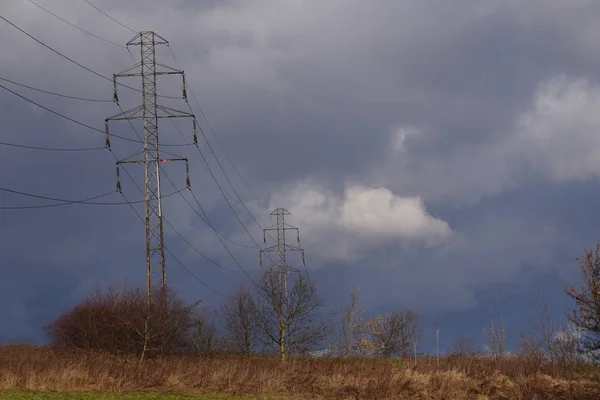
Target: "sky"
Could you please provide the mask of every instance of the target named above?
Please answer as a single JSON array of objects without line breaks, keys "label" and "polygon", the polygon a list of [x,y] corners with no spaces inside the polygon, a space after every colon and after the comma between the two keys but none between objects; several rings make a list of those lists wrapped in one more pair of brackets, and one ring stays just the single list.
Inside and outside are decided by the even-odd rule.
[{"label": "sky", "polygon": [[[285,221],[299,228],[308,274],[318,282],[325,310],[340,310],[354,284],[360,285],[361,305],[372,316],[409,307],[423,315],[424,348],[431,348],[434,320],[441,320],[441,349],[448,349],[459,335],[484,341],[483,328],[492,315],[505,321],[512,347],[536,314],[538,296],[542,293],[559,321],[572,305],[563,292],[564,284],[580,284],[576,258],[597,243],[600,154],[600,84],[599,3],[589,0],[455,0],[437,0],[222,1],[94,0],[93,4],[134,31],[154,31],[169,41],[176,61],[164,45],[156,50],[159,63],[181,67],[206,119],[189,93],[191,106],[207,139],[200,136],[199,147],[217,181],[217,185],[193,146],[169,147],[165,150],[190,159],[191,189],[164,198],[165,243],[177,259],[167,256],[168,281],[186,300],[202,299],[205,309],[217,308],[225,295],[252,283],[232,258],[255,280],[259,270],[259,246],[264,247],[262,229],[276,223],[269,213],[280,206],[292,213]],[[42,327],[78,302],[98,285],[145,284],[144,226],[128,205],[71,205],[31,209],[0,209],[0,272],[0,343],[44,342]],[[107,77],[130,67],[139,56],[139,47],[122,48],[135,34],[81,0],[15,0],[0,3],[0,15],[75,61]],[[103,131],[103,120],[122,111],[112,101],[112,83],[67,61],[0,19],[0,78],[71,96],[106,100],[94,102],[55,97],[0,80],[1,85],[60,113]],[[112,137],[111,150],[43,151],[1,145],[0,188],[75,201],[115,191],[115,157],[124,158],[141,150],[141,145]],[[53,148],[103,148],[103,134],[65,120],[5,90],[0,90],[1,142]],[[161,143],[182,144],[192,142],[191,120],[160,121]],[[185,187],[185,167],[175,162],[164,165],[163,193],[170,194]],[[29,206],[53,203],[0,191],[0,207]],[[123,194],[143,213],[142,194],[122,171]],[[175,97],[181,95],[181,81],[176,77],[160,77],[159,94]],[[126,110],[141,103],[140,93],[120,87],[120,105]],[[212,229],[199,218],[194,194],[216,229],[227,238],[223,247]],[[137,139],[127,122],[111,122],[111,134]],[[37,7],[34,3],[108,41],[82,32]],[[184,100],[160,98],[164,105],[188,112]],[[125,166],[138,185],[143,185],[142,166]],[[97,201],[124,202],[123,196],[115,192]],[[139,88],[139,79],[129,78],[126,84]]]}]

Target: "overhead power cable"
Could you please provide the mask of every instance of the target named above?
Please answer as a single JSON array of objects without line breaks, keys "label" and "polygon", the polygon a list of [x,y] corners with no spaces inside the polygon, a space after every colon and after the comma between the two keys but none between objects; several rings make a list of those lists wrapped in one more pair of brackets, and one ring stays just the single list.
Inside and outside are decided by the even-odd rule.
[{"label": "overhead power cable", "polygon": [[[209,173],[235,217],[245,232],[254,244],[259,250],[263,250],[258,243],[250,233],[248,229],[241,219],[233,206],[227,196],[223,188],[219,182],[199,147],[197,145],[195,146],[199,153],[201,158]],[[272,258],[268,254],[267,257],[270,261],[274,262]],[[206,141],[206,138],[200,126],[200,131],[205,139]],[[200,204],[196,198],[197,205],[201,208]],[[216,156],[213,151],[213,154],[216,160]],[[270,237],[273,239],[271,235],[267,235]],[[193,110],[190,109],[193,115]],[[235,187],[234,189],[232,185],[232,187],[235,192]],[[192,207],[193,211],[194,209],[193,205]],[[192,191],[192,195],[194,196]],[[249,210],[245,209],[249,212]],[[212,229],[212,225],[210,225]]]},{"label": "overhead power cable", "polygon": [[[60,117],[70,121],[74,123],[89,129],[100,133],[106,135],[105,131],[99,129],[72,118],[53,110],[38,103],[0,84],[0,88],[1,88],[39,107]],[[111,133],[109,137],[115,137],[127,141],[138,143],[143,143],[142,141],[129,138],[123,136],[117,135]],[[177,146],[187,146],[190,144],[161,144],[161,146],[168,146],[172,147]]]},{"label": "overhead power cable", "polygon": [[[254,245],[247,245],[236,242],[226,236],[217,230],[216,229],[208,217],[207,213],[203,209],[197,197],[194,192],[190,189],[189,191],[201,212],[205,217],[206,221],[205,221],[207,225],[213,229],[217,235],[221,236],[224,239],[233,244],[243,248],[254,248]],[[195,210],[193,206],[185,199],[189,206]]]},{"label": "overhead power cable", "polygon": [[[205,287],[215,293],[223,297],[227,297],[222,292],[214,288],[207,284],[203,281],[195,274],[180,261],[165,245],[164,247],[166,252],[191,276],[198,282]],[[145,221],[144,219],[135,208],[133,205],[133,203],[128,200],[124,193],[121,192],[122,196],[123,196],[127,203],[136,215],[141,222],[145,225]],[[141,190],[133,178],[128,173],[128,175],[137,187]]]},{"label": "overhead power cable", "polygon": [[[224,242],[219,234],[209,220],[206,220],[207,223],[215,233],[220,242],[227,252],[230,257],[238,267],[242,273],[244,273],[251,282],[256,285],[256,283],[253,278],[249,275],[247,271],[240,263],[235,257],[231,251]],[[184,199],[192,209],[193,211],[197,212],[194,207],[193,208],[182,193],[180,193]],[[165,177],[173,184],[174,184],[170,177],[165,173]],[[195,248],[188,241],[184,239],[190,246],[190,247]],[[189,191],[193,193],[190,187]],[[203,257],[207,257],[200,253]],[[206,213],[203,214],[207,217]],[[176,229],[171,226],[174,230]]]},{"label": "overhead power cable", "polygon": [[[258,200],[265,209],[269,210],[268,205],[256,194],[248,183],[241,174],[233,161],[226,151],[207,118],[205,113],[198,100],[190,84],[186,82],[186,86],[189,90],[198,108],[209,129],[213,134],[222,151],[225,155],[229,162],[240,179],[245,185],[253,196]],[[170,45],[167,45],[168,48],[171,54],[178,69],[182,69],[179,64],[177,59]]]},{"label": "overhead power cable", "polygon": [[[260,250],[263,250],[258,243],[253,237],[239,216],[229,199],[225,190],[218,181],[200,148],[197,145],[195,146],[199,153],[199,159],[201,163],[207,170],[211,176],[235,217],[251,240],[256,247]],[[199,208],[206,218],[206,219],[201,215],[197,211],[182,194],[182,196],[191,209],[212,229],[219,238],[226,250],[230,252],[226,245],[222,242],[221,237],[241,247],[253,247],[240,244],[231,240],[217,231],[208,219],[208,215],[204,211],[195,194],[190,190]],[[198,124],[199,129],[204,138],[208,142],[201,126]],[[175,128],[179,133],[183,138],[183,134],[175,123],[174,126]],[[235,192],[235,190],[231,182],[226,175],[225,171],[221,168],[226,177]],[[272,262],[275,261],[267,254],[267,258]],[[188,102],[188,107],[193,115],[193,111]],[[242,203],[245,208],[245,205],[238,194],[238,198]],[[237,264],[237,260],[230,254],[233,259]],[[268,235],[271,239],[276,240],[270,235]],[[216,160],[216,154],[213,152],[214,156]],[[252,278],[248,277],[253,281]],[[246,208],[248,212],[250,211]]]},{"label": "overhead power cable", "polygon": [[29,89],[47,94],[65,98],[83,101],[98,102],[112,103],[112,100],[100,99],[86,98],[62,94],[49,91],[40,89],[30,86],[16,82],[15,81],[0,77],[0,80],[19,86]]},{"label": "overhead power cable", "polygon": [[89,1],[88,0],[84,0],[85,2],[104,15],[118,24],[134,33],[138,33],[139,32],[135,30],[122,23],[96,6]]},{"label": "overhead power cable", "polygon": [[[71,200],[39,195],[0,187],[0,191],[6,192],[26,197],[30,197],[40,199],[60,202],[58,203],[29,206],[2,206],[0,209],[7,210],[29,209],[46,208],[54,207],[73,204],[96,205],[102,206],[125,205],[128,203],[124,202],[99,202],[91,201],[106,197],[116,192],[114,191],[109,192],[99,195],[80,200]],[[182,191],[182,189],[168,194],[162,197],[164,198],[172,196]],[[144,203],[145,200],[133,201],[132,204]]]},{"label": "overhead power cable", "polygon": [[[176,131],[179,135],[181,137],[185,140],[185,136],[181,130],[172,118],[169,118],[169,119]],[[200,164],[208,171],[208,167],[204,158],[199,156],[197,153],[193,153],[195,157],[199,160]],[[224,189],[224,196],[229,196],[230,199],[233,199],[233,196]],[[201,151],[198,147],[198,149],[201,154]],[[157,102],[161,105],[163,104],[159,102]],[[198,129],[202,129],[201,127]],[[197,124],[197,119],[196,122]]]},{"label": "overhead power cable", "polygon": [[187,239],[181,234],[179,230],[177,230],[163,215],[163,220],[182,240],[193,250],[199,255],[206,260],[211,264],[226,271],[234,273],[242,273],[242,271],[235,270],[227,268],[216,262],[207,256],[203,253]]},{"label": "overhead power cable", "polygon": [[[199,128],[200,132],[216,162],[239,201],[253,221],[260,229],[264,231],[264,229],[246,205],[234,186],[218,158],[200,124],[198,121],[196,121]],[[227,198],[223,189],[219,183],[203,155],[198,145],[196,144],[196,148],[200,153],[209,171],[209,172],[238,221],[251,239],[260,250],[260,246],[252,236],[237,214],[231,203]],[[186,82],[186,85],[190,90],[191,95],[196,99],[196,103],[200,110],[203,117],[214,136],[218,139],[199,103],[195,96],[191,87]],[[169,45],[168,47],[177,67],[181,70],[181,68],[172,50]],[[185,99],[187,105],[191,113],[194,114],[189,102]],[[273,240],[275,240],[270,234],[266,234]],[[268,258],[273,261],[269,256]]]},{"label": "overhead power cable", "polygon": [[215,293],[223,297],[227,297],[224,293],[216,289],[202,281],[202,280],[189,269],[173,254],[169,248],[165,246],[165,250],[174,260],[196,280],[205,287]]},{"label": "overhead power cable", "polygon": [[[207,260],[213,264],[224,269],[228,269],[215,262],[201,252],[186,239],[177,229],[163,216],[163,221],[167,223],[184,241],[200,255]],[[201,280],[194,274],[178,259],[175,256],[165,245],[164,247],[165,251],[166,251],[175,259],[177,263],[199,282],[203,285],[211,290],[216,293],[224,296],[222,293],[206,284]],[[143,191],[136,181],[133,178],[129,172],[125,168],[125,172],[139,192],[143,194]],[[131,120],[127,119],[130,126],[136,135],[136,136],[141,137],[139,133],[135,127],[131,122]],[[132,205],[131,207],[136,214],[145,225],[145,221],[139,214]],[[165,177],[170,181],[173,186],[175,186],[174,182],[171,179],[168,174],[164,173]],[[111,153],[117,162],[119,160],[111,150]]]},{"label": "overhead power cable", "polygon": [[205,163],[208,169],[210,175],[220,191],[229,207],[240,224],[246,233],[250,238],[255,245],[260,249],[260,245],[258,243],[250,233],[248,229],[245,225],[241,219],[233,206],[230,201],[225,194],[223,189],[221,185],[218,181],[214,173],[210,167],[203,154],[200,152],[201,156]]},{"label": "overhead power cable", "polygon": [[99,36],[89,31],[78,26],[63,18],[49,10],[36,3],[32,0],[27,0],[32,4],[37,7],[49,14],[55,17],[65,23],[91,36],[103,41],[122,48],[126,48],[127,47],[117,43]]},{"label": "overhead power cable", "polygon": [[[42,105],[0,84],[0,88],[2,88],[7,91],[43,109],[56,115],[69,121],[94,131],[104,134],[106,134],[106,132],[99,129],[91,126],[60,113]],[[115,137],[123,140],[130,141],[138,143],[143,143],[138,140],[132,139],[117,135],[111,134],[111,137]]]},{"label": "overhead power cable", "polygon": [[[200,151],[200,154],[206,165],[210,175],[215,183],[219,189],[229,207],[236,218],[239,224],[240,224],[247,235],[258,249],[262,250],[261,246],[258,243],[250,233],[248,229],[241,219],[233,206],[230,201],[225,194],[223,189],[221,185],[218,181],[215,175],[203,155],[198,146],[195,147]],[[268,254],[267,257],[270,261],[274,262],[272,258]]]},{"label": "overhead power cable", "polygon": [[[73,60],[47,45],[18,27],[0,15],[0,17],[5,21],[20,31],[52,51],[71,62],[107,80],[112,81],[111,79]],[[202,281],[185,266],[169,249],[165,247],[165,250],[174,258],[177,263],[199,282],[206,287],[219,295],[224,296],[224,294],[211,287]],[[86,0],[88,4],[106,16],[135,33],[137,32],[121,23],[88,1]],[[137,211],[133,206],[133,203],[128,200],[126,196],[122,193],[126,201],[124,204],[128,204],[143,223],[144,221]],[[129,177],[140,192],[143,194],[143,192],[139,186],[131,176],[127,170],[123,170]],[[91,127],[67,117],[66,118],[69,120],[94,130],[103,132],[95,128]],[[141,137],[129,119],[128,120],[129,124],[142,143]],[[32,101],[32,103],[58,115],[64,117],[63,115],[55,112]],[[81,30],[83,30],[60,17],[52,13],[51,14],[65,22]],[[140,90],[131,87],[120,83],[117,84],[140,92]],[[7,90],[28,101],[30,100],[17,94],[17,93],[5,88]],[[131,57],[135,60],[128,47],[116,44],[127,49]],[[159,97],[179,99],[178,97],[168,96],[157,96]],[[109,149],[114,158],[118,161],[118,159],[109,147]],[[83,31],[99,38],[101,38],[84,30]],[[63,96],[60,97],[76,98],[73,96]],[[127,140],[137,142],[139,141],[126,138]],[[61,96],[55,93],[47,92],[47,93]],[[21,146],[27,148],[34,148],[30,146]],[[77,98],[79,100],[87,100],[89,99]],[[116,137],[123,138],[117,135],[110,135]],[[177,145],[180,146],[187,146],[188,144]],[[163,198],[172,195],[173,194],[163,196]],[[119,104],[119,107],[124,114],[124,112]],[[29,87],[31,89],[36,90],[35,88]],[[50,12],[49,11],[44,9],[44,11]]]},{"label": "overhead power cable", "polygon": [[[201,134],[204,139],[216,162],[226,179],[239,201],[245,209],[248,214],[255,223],[261,230],[263,229],[262,225],[261,225],[250,211],[244,202],[226,173],[222,165],[218,159],[207,138],[202,129],[200,129]],[[199,151],[199,146],[196,146],[198,149]]]},{"label": "overhead power cable", "polygon": [[[0,18],[35,41],[53,52],[61,57],[95,75],[112,83],[113,83],[113,79],[102,74],[86,66],[63,54],[57,50],[46,44],[40,40],[19,27],[1,15],[0,14]],[[116,84],[138,92],[142,92],[141,90],[124,84],[119,82]],[[157,96],[159,97],[175,99],[180,99],[179,97],[159,95]]]},{"label": "overhead power cable", "polygon": [[[247,245],[239,243],[229,238],[224,234],[216,229],[210,220],[207,213],[204,210],[202,206],[194,193],[190,188],[189,190],[197,205],[200,212],[195,208],[185,196],[181,192],[181,196],[183,199],[197,216],[207,225],[214,231],[214,233],[221,237],[227,241],[237,246],[244,248],[254,248],[254,245]],[[174,184],[168,175],[165,174],[168,180],[174,185]]]},{"label": "overhead power cable", "polygon": [[56,148],[44,147],[24,145],[4,142],[0,141],[0,145],[12,147],[28,149],[32,150],[51,151],[71,152],[80,151],[89,151],[104,150],[107,148],[103,147],[77,148]]}]

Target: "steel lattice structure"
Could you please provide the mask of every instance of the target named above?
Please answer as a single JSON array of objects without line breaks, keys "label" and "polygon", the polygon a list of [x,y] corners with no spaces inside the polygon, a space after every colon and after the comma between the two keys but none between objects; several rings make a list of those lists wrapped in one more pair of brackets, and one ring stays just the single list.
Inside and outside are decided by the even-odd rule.
[{"label": "steel lattice structure", "polygon": [[[158,104],[157,97],[157,76],[166,75],[181,75],[183,80],[183,98],[186,99],[185,80],[184,72],[157,62],[156,57],[156,45],[168,45],[168,41],[152,31],[145,31],[138,34],[128,42],[127,46],[140,46],[140,62],[114,76],[114,100],[118,105],[119,101],[117,89],[117,78],[136,77],[141,77],[142,85],[142,105],[138,106],[106,119],[106,125],[107,145],[110,146],[109,121],[126,120],[143,120],[143,150],[135,155],[117,162],[117,190],[121,191],[119,168],[121,164],[144,164],[145,186],[144,190],[146,209],[145,221],[146,225],[146,273],[148,302],[151,302],[151,293],[153,281],[152,276],[160,273],[160,282],[164,294],[166,289],[166,271],[161,193],[161,164],[170,161],[184,161],[186,165],[186,187],[190,186],[189,170],[187,158],[178,157],[173,154],[163,152],[160,148],[159,133],[159,118],[193,118],[194,143],[197,143],[196,122],[194,115],[180,111]],[[143,159],[132,159],[143,153]]]},{"label": "steel lattice structure", "polygon": [[[299,272],[298,270],[289,266],[287,262],[286,253],[290,251],[300,251],[302,258],[302,262],[305,268],[305,261],[304,250],[299,247],[300,241],[298,228],[285,223],[285,215],[291,215],[285,208],[278,208],[269,215],[276,216],[277,220],[276,224],[263,230],[263,236],[265,244],[266,244],[267,231],[276,231],[277,235],[277,244],[273,246],[264,249],[260,251],[260,265],[263,266],[262,255],[263,253],[272,252],[277,252],[278,256],[278,264],[277,269],[279,276],[280,286],[284,296],[283,298],[287,300],[287,277],[290,272]],[[297,242],[298,246],[294,246],[286,243],[286,231],[296,231]]]}]

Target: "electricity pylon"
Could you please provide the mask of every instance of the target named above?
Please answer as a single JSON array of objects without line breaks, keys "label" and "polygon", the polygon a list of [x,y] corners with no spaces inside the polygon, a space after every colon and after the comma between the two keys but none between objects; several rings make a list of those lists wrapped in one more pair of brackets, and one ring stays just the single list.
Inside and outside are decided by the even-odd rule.
[{"label": "electricity pylon", "polygon": [[[127,43],[127,47],[132,46],[140,46],[140,62],[113,76],[114,90],[113,101],[119,104],[117,85],[117,78],[134,77],[141,77],[142,83],[142,105],[127,110],[105,120],[107,146],[110,147],[109,121],[128,120],[142,120],[144,133],[143,140],[143,150],[125,159],[117,161],[117,190],[121,192],[121,186],[119,168],[120,164],[144,164],[145,186],[146,261],[147,301],[151,303],[152,275],[157,273],[161,274],[162,295],[166,294],[166,271],[162,211],[161,186],[161,164],[170,161],[184,161],[186,165],[186,187],[190,187],[188,159],[164,152],[160,148],[158,122],[160,118],[192,118],[194,143],[197,143],[196,121],[193,114],[183,112],[158,104],[157,97],[157,76],[166,75],[181,75],[183,82],[183,99],[186,99],[185,73],[156,61],[156,45],[169,45],[167,40],[151,31],[142,31]],[[143,154],[143,159],[133,159]]]},{"label": "electricity pylon", "polygon": [[[263,230],[264,243],[266,244],[267,231],[277,231],[277,244],[273,246],[264,249],[260,251],[260,265],[263,266],[262,253],[277,252],[278,256],[278,262],[277,269],[281,293],[284,302],[287,306],[287,278],[290,272],[299,272],[298,270],[289,266],[287,262],[286,253],[290,251],[300,251],[302,258],[302,262],[305,268],[305,261],[304,250],[299,247],[300,243],[299,232],[298,228],[285,223],[285,216],[291,214],[283,208],[278,208],[269,215],[277,215],[277,220],[276,224]],[[294,246],[286,243],[286,232],[291,230],[296,232],[298,246]]]}]

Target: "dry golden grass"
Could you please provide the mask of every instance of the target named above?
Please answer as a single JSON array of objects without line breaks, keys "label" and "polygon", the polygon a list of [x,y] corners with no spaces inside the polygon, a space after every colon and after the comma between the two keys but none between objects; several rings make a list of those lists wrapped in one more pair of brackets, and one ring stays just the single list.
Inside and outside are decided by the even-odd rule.
[{"label": "dry golden grass", "polygon": [[181,356],[150,360],[140,365],[135,358],[117,357],[98,353],[67,351],[30,347],[0,347],[0,390],[90,391],[140,393],[149,392],[282,398],[287,399],[459,399],[578,399],[600,399],[600,370],[591,367],[557,368],[524,358],[495,361],[475,358],[443,359],[438,365],[435,360],[405,361],[314,359],[292,359],[284,364],[269,358],[220,357],[208,358]]}]

